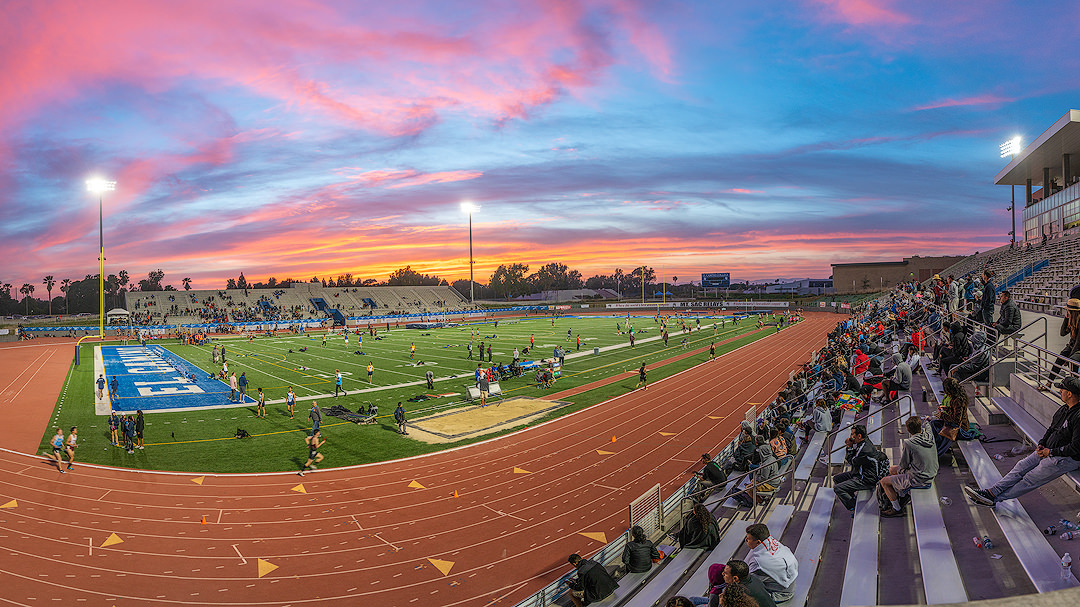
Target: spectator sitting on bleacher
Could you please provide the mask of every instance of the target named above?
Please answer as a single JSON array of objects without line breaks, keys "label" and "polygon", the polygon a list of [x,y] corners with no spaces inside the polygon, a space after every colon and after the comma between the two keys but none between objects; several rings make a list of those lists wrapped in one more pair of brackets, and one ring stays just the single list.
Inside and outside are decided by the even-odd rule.
[{"label": "spectator sitting on bleacher", "polygon": [[792,429],[790,419],[783,417],[777,421],[776,427],[780,432],[780,436],[786,441],[787,449],[787,455],[793,458],[797,451],[797,442],[795,438],[795,435]]},{"label": "spectator sitting on bleacher", "polygon": [[635,525],[631,531],[632,539],[626,543],[622,556],[622,561],[628,573],[643,573],[649,571],[654,563],[659,562],[663,557],[652,542],[648,540],[642,527]]},{"label": "spectator sitting on bleacher", "polygon": [[1017,332],[1021,327],[1021,313],[1016,303],[1012,300],[1011,293],[1007,290],[1003,290],[1000,295],[1000,302],[1001,306],[999,319],[993,326],[997,331],[1000,338]]},{"label": "spectator sitting on bleacher", "polygon": [[[759,607],[776,607],[770,594],[763,584],[761,578],[750,573],[750,568],[747,562],[738,559],[728,561],[722,572],[726,585],[721,594],[717,604],[726,607],[744,607],[755,603]],[[752,603],[748,602],[744,597],[751,599]]]},{"label": "spectator sitting on bleacher", "polygon": [[942,348],[939,355],[939,375],[944,378],[953,366],[965,360],[971,353],[971,344],[967,336],[966,329],[960,321],[956,321],[950,326],[951,336],[950,344],[946,347]]},{"label": "spectator sitting on bleacher", "polygon": [[949,374],[962,382],[974,376],[974,381],[988,381],[990,360],[990,353],[986,333],[977,330],[970,338],[970,344],[971,350],[967,360],[955,366]]},{"label": "spectator sitting on bleacher", "polygon": [[799,424],[808,440],[811,430],[817,432],[832,432],[832,416],[829,410],[828,401],[824,398],[820,398],[815,403],[812,418],[801,421]]},{"label": "spectator sitting on bleacher", "polygon": [[1048,391],[1052,389],[1052,379],[1058,375],[1061,365],[1066,363],[1065,357],[1070,359],[1071,367],[1075,372],[1075,361],[1080,355],[1080,299],[1070,298],[1066,305],[1066,313],[1060,329],[1060,336],[1069,336],[1069,340],[1060,353],[1063,358],[1057,358],[1050,372],[1050,379],[1044,384],[1039,386],[1039,390]]},{"label": "spectator sitting on bleacher", "polygon": [[961,429],[967,429],[968,423],[967,414],[968,396],[956,378],[948,377],[943,382],[944,398],[934,418],[929,423],[935,439],[937,453],[939,458],[949,451],[956,440]]},{"label": "spectator sitting on bleacher", "polygon": [[582,557],[575,553],[568,556],[568,562],[577,569],[577,578],[566,580],[571,590],[570,596],[576,607],[582,607],[591,603],[602,600],[613,593],[618,584],[602,564]]},{"label": "spectator sitting on bleacher", "polygon": [[781,603],[792,598],[796,579],[798,574],[798,563],[791,550],[772,537],[766,525],[762,523],[756,523],[747,527],[745,541],[750,550],[746,561],[749,568],[750,576],[758,578],[775,603]]},{"label": "spectator sitting on bleacher", "polygon": [[752,462],[752,458],[757,446],[754,441],[754,436],[752,432],[744,429],[739,436],[739,444],[734,450],[731,461],[726,465],[726,472],[738,471],[739,472],[747,472],[750,468]]},{"label": "spectator sitting on bleacher", "polygon": [[695,504],[692,510],[686,516],[682,522],[682,527],[677,536],[680,547],[686,549],[702,549],[713,550],[719,542],[719,528],[716,520],[703,504]]},{"label": "spectator sitting on bleacher", "polygon": [[711,607],[719,607],[720,597],[724,591],[727,584],[725,580],[724,572],[726,565],[722,563],[714,563],[709,565],[708,574],[708,580],[709,586],[707,591],[704,596],[695,596],[687,599],[691,605],[700,606],[707,605]]},{"label": "spectator sitting on bleacher", "polygon": [[929,426],[924,428],[920,418],[912,415],[905,423],[906,429],[912,436],[902,442],[902,450],[899,464],[889,467],[889,475],[881,479],[877,490],[880,514],[883,517],[898,517],[906,515],[906,511],[899,501],[901,496],[906,496],[911,489],[927,488],[938,472],[939,466],[934,439]]},{"label": "spectator sitting on bleacher", "polygon": [[849,437],[845,439],[846,452],[845,460],[851,469],[833,476],[834,489],[837,497],[848,511],[854,512],[856,502],[856,494],[863,490],[872,490],[881,479],[877,462],[878,457],[881,453],[867,436],[867,428],[862,425],[852,425]]},{"label": "spectator sitting on bleacher", "polygon": [[1080,377],[1068,376],[1056,385],[1060,390],[1060,397],[1065,404],[1056,411],[1047,430],[1039,442],[1035,451],[1019,461],[1012,470],[993,486],[985,490],[979,490],[969,486],[964,487],[965,492],[973,502],[980,505],[992,507],[998,502],[1019,497],[1057,478],[1080,468],[1080,406]]},{"label": "spectator sitting on bleacher", "polygon": [[892,400],[891,396],[893,392],[908,391],[910,389],[912,378],[912,369],[900,353],[893,353],[892,358],[895,365],[892,377],[888,378],[884,381],[884,394],[882,398],[883,402]]},{"label": "spectator sitting on bleacher", "polygon": [[728,479],[727,474],[718,462],[713,461],[709,453],[705,453],[700,457],[703,464],[703,468],[694,474],[700,478],[698,486],[698,496],[696,501],[700,502],[705,500],[712,492],[713,488],[719,486],[722,491],[726,485]]}]

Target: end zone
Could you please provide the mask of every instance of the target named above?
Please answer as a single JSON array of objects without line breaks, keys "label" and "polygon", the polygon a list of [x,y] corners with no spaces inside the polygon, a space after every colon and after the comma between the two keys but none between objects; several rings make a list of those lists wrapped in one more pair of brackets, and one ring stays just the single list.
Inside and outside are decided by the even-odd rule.
[{"label": "end zone", "polygon": [[115,397],[110,396],[108,386],[102,398],[97,398],[95,385],[95,412],[99,415],[108,415],[112,409],[119,412],[187,411],[248,406],[256,401],[248,396],[238,401],[230,401],[230,387],[222,381],[212,378],[198,367],[157,345],[132,346],[95,346],[95,381],[103,374],[109,387],[116,378],[118,386]]}]

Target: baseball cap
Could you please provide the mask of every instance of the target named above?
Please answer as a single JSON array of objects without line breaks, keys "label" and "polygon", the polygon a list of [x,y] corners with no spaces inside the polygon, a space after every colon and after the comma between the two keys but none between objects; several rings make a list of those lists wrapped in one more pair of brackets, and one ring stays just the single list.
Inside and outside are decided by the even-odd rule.
[{"label": "baseball cap", "polygon": [[1067,376],[1055,385],[1061,389],[1067,390],[1080,397],[1080,379],[1075,376]]}]

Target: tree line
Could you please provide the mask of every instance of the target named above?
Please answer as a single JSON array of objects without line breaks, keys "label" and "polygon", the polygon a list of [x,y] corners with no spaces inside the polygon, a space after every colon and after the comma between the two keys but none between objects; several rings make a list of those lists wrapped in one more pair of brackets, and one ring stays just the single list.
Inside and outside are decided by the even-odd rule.
[{"label": "tree line", "polygon": [[[487,284],[475,281],[471,288],[476,299],[505,299],[546,291],[581,289],[608,289],[633,295],[642,291],[642,281],[650,296],[659,283],[653,268],[645,266],[636,268],[628,273],[618,267],[610,274],[597,274],[584,279],[580,271],[571,269],[565,264],[554,262],[543,265],[531,274],[529,264],[500,265],[491,275]],[[44,301],[33,296],[39,292],[37,284],[25,283],[16,289],[12,284],[0,282],[0,314],[60,314],[93,313],[99,310],[100,276],[88,274],[81,280],[66,278],[57,281],[54,275],[44,276],[40,284],[48,296]],[[242,271],[237,278],[227,278],[224,289],[270,289],[289,288],[293,283],[308,282],[330,287],[411,286],[450,286],[467,299],[470,294],[469,279],[460,279],[450,283],[436,275],[421,274],[408,265],[394,271],[384,281],[373,278],[362,279],[348,272],[335,277],[313,277],[306,281],[289,278],[280,280],[273,276],[262,281],[248,282]],[[125,294],[133,292],[162,291],[179,291],[173,285],[164,283],[165,271],[159,269],[148,272],[146,277],[135,282],[125,269],[105,277],[106,310],[123,306]],[[183,290],[191,290],[192,278],[184,277],[180,282]],[[55,289],[60,295],[52,297]]]}]

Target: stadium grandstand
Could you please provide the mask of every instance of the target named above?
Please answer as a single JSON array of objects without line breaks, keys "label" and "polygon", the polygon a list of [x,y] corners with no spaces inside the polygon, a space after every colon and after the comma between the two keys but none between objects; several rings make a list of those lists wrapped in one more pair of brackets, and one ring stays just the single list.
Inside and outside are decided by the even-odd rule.
[{"label": "stadium grandstand", "polygon": [[325,287],[317,283],[294,283],[289,288],[269,289],[240,289],[134,292],[126,294],[126,303],[134,325],[155,325],[248,322],[281,322],[312,319],[329,319],[336,325],[344,325],[348,317],[358,317],[429,314],[466,310],[472,308],[464,298],[449,286]]}]

